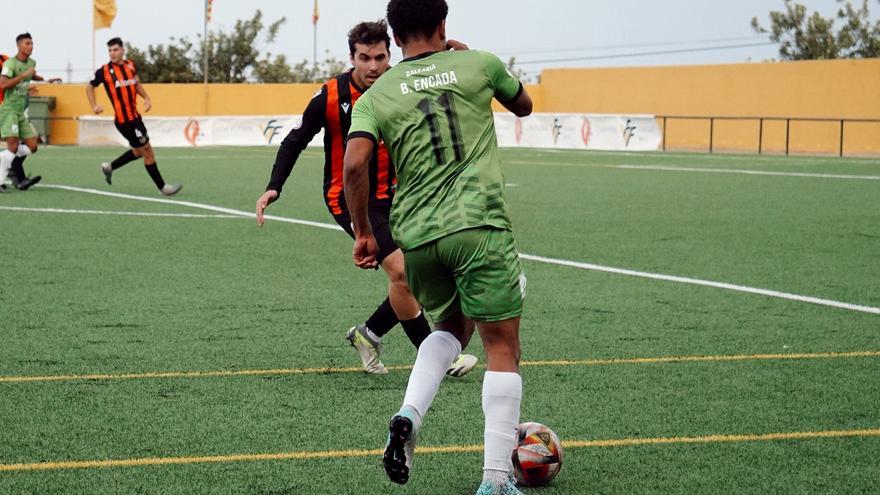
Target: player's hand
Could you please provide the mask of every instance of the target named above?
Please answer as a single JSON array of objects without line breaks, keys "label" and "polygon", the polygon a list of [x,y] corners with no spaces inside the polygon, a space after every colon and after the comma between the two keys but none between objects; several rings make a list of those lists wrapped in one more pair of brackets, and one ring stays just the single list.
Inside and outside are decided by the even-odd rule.
[{"label": "player's hand", "polygon": [[446,46],[447,50],[462,51],[469,50],[469,46],[464,43],[456,40],[449,39]]},{"label": "player's hand", "polygon": [[150,111],[152,107],[152,103],[150,98],[145,96],[144,101],[144,111],[145,113]]},{"label": "player's hand", "polygon": [[356,236],[355,243],[353,249],[353,260],[356,266],[363,269],[377,269],[379,265],[377,257],[379,251],[376,239],[372,234],[365,236]]},{"label": "player's hand", "polygon": [[258,226],[262,227],[265,223],[264,212],[267,207],[278,198],[279,194],[276,190],[268,190],[257,200],[256,207],[256,217]]},{"label": "player's hand", "polygon": [[93,112],[96,114],[100,114],[103,112],[103,108],[100,104],[96,104],[93,108]]}]

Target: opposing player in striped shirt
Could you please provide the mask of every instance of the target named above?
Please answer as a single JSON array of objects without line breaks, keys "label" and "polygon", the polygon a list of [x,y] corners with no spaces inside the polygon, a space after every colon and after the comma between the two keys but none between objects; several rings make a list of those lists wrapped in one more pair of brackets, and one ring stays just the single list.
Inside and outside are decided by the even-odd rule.
[{"label": "opposing player in striped shirt", "polygon": [[148,134],[137,108],[137,95],[144,98],[144,111],[148,112],[152,106],[151,100],[140,82],[134,63],[124,58],[125,50],[122,40],[117,37],[107,42],[110,61],[95,72],[95,77],[86,88],[86,95],[95,114],[101,114],[104,110],[102,106],[96,102],[95,88],[103,84],[114,111],[114,122],[117,129],[128,142],[131,148],[113,161],[102,163],[101,168],[108,184],[112,184],[112,175],[115,170],[131,162],[143,157],[146,170],[162,195],[169,196],[176,194],[183,186],[166,184],[158,168]]},{"label": "opposing player in striped shirt", "polygon": [[[390,39],[385,22],[365,22],[357,25],[349,32],[349,47],[353,68],[327,81],[311,100],[304,113],[302,122],[281,143],[266,191],[257,201],[256,210],[258,223],[263,226],[265,209],[277,199],[300,154],[323,127],[325,160],[323,196],[328,209],[334,219],[348,234],[353,236],[352,223],[345,200],[343,188],[343,159],[345,151],[345,140],[351,121],[351,114],[355,103],[390,66]],[[402,253],[391,237],[388,219],[396,183],[394,168],[383,145],[370,158],[370,214],[379,244],[378,263],[389,277],[388,296],[365,322],[349,329],[347,338],[360,355],[365,372],[382,375],[389,372],[380,359],[382,337],[399,322],[416,349],[430,334],[430,326],[416,300],[410,292],[405,277]],[[477,357],[461,353],[445,368],[448,375],[459,377],[465,375],[477,365]]]}]

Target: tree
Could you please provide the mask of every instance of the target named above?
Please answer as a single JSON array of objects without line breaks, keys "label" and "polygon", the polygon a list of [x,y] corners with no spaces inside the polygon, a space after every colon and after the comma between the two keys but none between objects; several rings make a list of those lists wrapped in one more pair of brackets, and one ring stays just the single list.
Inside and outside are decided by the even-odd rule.
[{"label": "tree", "polygon": [[[248,20],[237,20],[233,32],[212,31],[208,35],[208,81],[222,83],[237,83],[246,82],[252,71],[257,65],[259,55],[258,46],[273,43],[276,39],[281,26],[287,21],[285,17],[273,22],[267,26],[263,24],[261,11],[257,10],[253,17]],[[200,43],[194,54],[195,60],[199,61],[203,60],[204,52],[203,44]],[[199,62],[199,76],[203,78],[203,68]]]},{"label": "tree", "polygon": [[185,38],[179,39],[172,38],[168,45],[149,45],[147,49],[143,51],[127,43],[127,58],[134,61],[141,79],[146,82],[179,83],[199,82],[198,76],[189,55],[193,48],[192,43]]},{"label": "tree", "polygon": [[[791,0],[785,0],[785,11],[770,11],[770,30],[762,27],[757,17],[752,18],[751,26],[759,34],[769,34],[771,40],[780,44],[779,53],[782,60],[803,60],[849,58],[880,57],[880,20],[871,25],[868,6],[870,0],[862,0],[861,7],[855,8],[849,0],[838,11],[836,18],[825,18],[816,11],[808,16],[806,7]],[[835,32],[835,20],[843,21],[843,27]],[[841,5],[845,0],[837,0]]]},{"label": "tree", "polygon": [[[260,48],[275,42],[279,32],[286,19],[282,18],[265,25],[261,11],[257,10],[252,18],[237,21],[231,32],[215,31],[208,33],[208,81],[214,83],[241,83],[251,81],[267,83],[319,82],[345,70],[348,66],[347,61],[341,61],[327,54],[317,66],[306,60],[291,66],[284,55],[273,55],[268,51],[261,57]],[[167,45],[149,45],[145,51],[128,45],[128,58],[135,62],[142,81],[154,83],[179,83],[202,82],[204,78],[204,46],[199,35],[195,43],[186,38],[171,38]]]}]

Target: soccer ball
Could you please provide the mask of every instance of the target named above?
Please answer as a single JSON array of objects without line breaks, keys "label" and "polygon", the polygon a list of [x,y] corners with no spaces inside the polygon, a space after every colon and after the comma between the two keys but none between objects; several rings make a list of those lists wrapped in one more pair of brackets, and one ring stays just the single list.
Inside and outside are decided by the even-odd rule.
[{"label": "soccer ball", "polygon": [[532,422],[521,423],[517,428],[518,434],[518,441],[512,455],[514,470],[518,483],[525,486],[539,486],[548,484],[560,471],[563,459],[563,448],[558,436],[549,428],[543,424]]}]

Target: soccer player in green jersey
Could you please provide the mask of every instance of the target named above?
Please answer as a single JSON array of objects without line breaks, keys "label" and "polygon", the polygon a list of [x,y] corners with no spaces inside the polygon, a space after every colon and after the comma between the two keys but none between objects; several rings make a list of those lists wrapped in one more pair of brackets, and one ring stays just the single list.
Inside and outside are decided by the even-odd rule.
[{"label": "soccer player in green jersey", "polygon": [[435,323],[437,330],[422,343],[409,379],[402,408],[390,421],[388,442],[382,462],[391,481],[403,484],[409,479],[416,438],[448,366],[468,343],[476,324],[486,352],[487,364],[482,395],[484,417],[484,478],[477,495],[519,494],[512,478],[511,454],[515,445],[521,398],[519,326],[526,286],[512,234],[491,105],[493,97],[518,116],[530,115],[533,103],[524,88],[497,57],[487,52],[465,50],[461,43],[446,40],[446,19],[448,8],[445,0],[390,0],[386,16],[405,59],[382,76],[355,104],[344,162],[344,188],[355,230],[354,262],[361,268],[375,268],[377,250],[368,215],[368,163],[375,146],[384,141],[397,168],[398,188],[390,216],[393,237],[403,251],[409,287]]},{"label": "soccer player in green jersey", "polygon": [[[38,150],[38,134],[28,120],[26,111],[30,81],[44,81],[42,77],[36,74],[35,68],[36,62],[29,57],[33,51],[33,41],[30,33],[23,33],[16,37],[18,52],[16,56],[5,61],[0,76],[0,89],[4,94],[3,103],[0,107],[0,138],[8,145],[0,154],[0,193],[7,190],[4,182],[14,161],[18,156],[20,160]],[[18,189],[26,189],[40,180],[38,176],[31,179],[24,178],[25,183],[19,182]],[[51,83],[61,79],[51,79]]]}]

